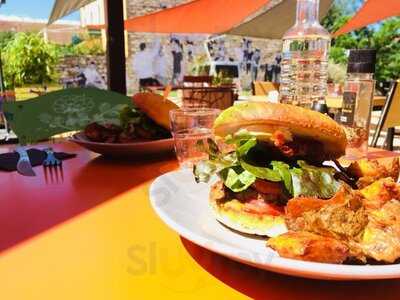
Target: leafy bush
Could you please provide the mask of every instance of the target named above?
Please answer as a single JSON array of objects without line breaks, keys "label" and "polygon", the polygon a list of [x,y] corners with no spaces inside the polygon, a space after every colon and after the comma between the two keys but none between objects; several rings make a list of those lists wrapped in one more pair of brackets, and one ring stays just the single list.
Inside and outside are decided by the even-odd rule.
[{"label": "leafy bush", "polygon": [[61,45],[57,44],[53,46],[56,52],[57,57],[73,56],[77,54],[76,53],[74,45],[70,44],[71,45]]},{"label": "leafy bush", "polygon": [[7,45],[7,44],[13,40],[15,36],[15,32],[7,31],[3,32],[0,32],[0,50],[3,50]]},{"label": "leafy bush", "polygon": [[76,55],[99,55],[104,54],[104,52],[101,39],[99,38],[93,38],[82,41],[81,43],[80,43],[74,46],[74,50]]},{"label": "leafy bush", "polygon": [[27,83],[42,83],[52,81],[54,74],[54,70],[58,60],[57,53],[54,45],[45,42],[43,38],[39,34],[31,33],[17,33],[14,39],[8,43],[3,52],[4,72],[7,85],[16,85],[18,86]]},{"label": "leafy bush", "polygon": [[55,45],[56,52],[59,57],[69,56],[90,55],[102,55],[105,53],[103,49],[101,39],[97,38],[90,38],[86,40],[84,40],[76,44],[64,45]]}]

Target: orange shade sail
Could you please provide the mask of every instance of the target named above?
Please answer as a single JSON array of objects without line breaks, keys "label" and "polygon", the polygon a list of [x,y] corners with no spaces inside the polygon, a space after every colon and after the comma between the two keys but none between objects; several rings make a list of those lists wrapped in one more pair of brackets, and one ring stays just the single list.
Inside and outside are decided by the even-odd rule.
[{"label": "orange shade sail", "polygon": [[359,11],[355,15],[352,19],[351,19],[341,28],[334,34],[335,37],[366,26],[372,24],[389,17],[396,16],[400,16],[400,0],[367,0]]},{"label": "orange shade sail", "polygon": [[129,31],[138,32],[163,33],[193,33],[216,34],[224,32],[239,24],[254,13],[271,1],[269,0],[195,0],[188,3],[146,15],[138,17],[125,21],[125,29]]}]

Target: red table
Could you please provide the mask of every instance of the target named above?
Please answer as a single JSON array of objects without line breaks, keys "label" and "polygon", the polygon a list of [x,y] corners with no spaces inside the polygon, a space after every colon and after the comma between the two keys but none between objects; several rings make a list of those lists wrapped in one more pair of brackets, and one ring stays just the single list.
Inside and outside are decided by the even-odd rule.
[{"label": "red table", "polygon": [[[279,275],[240,264],[206,250],[180,237],[166,226],[153,212],[148,201],[148,189],[151,182],[156,176],[176,168],[177,164],[174,158],[168,157],[157,159],[126,162],[120,161],[109,161],[68,142],[52,145],[57,151],[75,152],[79,156],[63,163],[63,181],[60,175],[58,184],[45,179],[42,167],[35,167],[38,176],[34,178],[24,177],[16,173],[0,172],[0,257],[1,299],[159,299],[242,299],[248,297],[262,299],[352,299],[400,299],[400,280],[357,282],[334,282],[310,280]],[[0,152],[9,150],[0,147]],[[374,156],[382,156],[380,152]]]}]

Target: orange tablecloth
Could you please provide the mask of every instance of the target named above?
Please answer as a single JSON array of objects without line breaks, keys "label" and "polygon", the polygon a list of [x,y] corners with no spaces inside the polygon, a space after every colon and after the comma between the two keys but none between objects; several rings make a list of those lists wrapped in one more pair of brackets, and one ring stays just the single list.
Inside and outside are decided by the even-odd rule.
[{"label": "orange tablecloth", "polygon": [[[310,280],[285,276],[263,271],[237,263],[199,247],[181,238],[164,224],[151,209],[148,199],[148,188],[154,177],[178,167],[174,158],[147,161],[127,162],[108,161],[72,144],[66,142],[54,145],[54,149],[78,153],[77,158],[64,162],[63,179],[59,178],[59,183],[46,183],[42,167],[36,167],[37,178],[24,177],[16,173],[0,173],[0,299],[97,299],[244,299],[248,297],[262,299],[325,299],[400,299],[400,280],[392,280],[365,282],[334,282]],[[388,152],[378,152],[374,156],[393,155]],[[8,150],[0,147],[0,152]]]}]

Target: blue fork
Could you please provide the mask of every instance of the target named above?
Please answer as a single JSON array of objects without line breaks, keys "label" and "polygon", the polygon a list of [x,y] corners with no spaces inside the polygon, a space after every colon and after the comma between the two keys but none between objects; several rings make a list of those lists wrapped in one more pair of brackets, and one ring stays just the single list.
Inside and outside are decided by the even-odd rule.
[{"label": "blue fork", "polygon": [[43,150],[46,152],[47,156],[45,160],[43,162],[43,166],[47,167],[52,166],[60,166],[62,163],[62,161],[56,158],[54,154],[54,152],[52,148],[47,148]]}]

